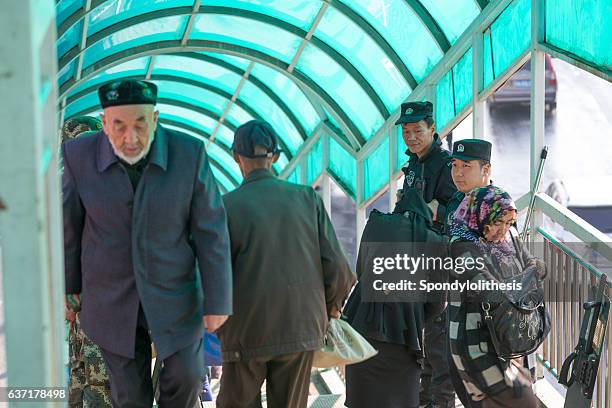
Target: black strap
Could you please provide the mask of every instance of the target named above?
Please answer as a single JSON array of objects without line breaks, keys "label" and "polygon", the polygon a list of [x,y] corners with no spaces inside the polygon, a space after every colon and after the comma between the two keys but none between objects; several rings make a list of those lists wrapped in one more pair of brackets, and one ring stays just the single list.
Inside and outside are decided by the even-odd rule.
[{"label": "black strap", "polygon": [[578,356],[578,352],[574,351],[567,357],[562,366],[559,376],[559,383],[568,387],[572,385],[575,379],[573,373],[568,379],[568,377],[572,363]]}]

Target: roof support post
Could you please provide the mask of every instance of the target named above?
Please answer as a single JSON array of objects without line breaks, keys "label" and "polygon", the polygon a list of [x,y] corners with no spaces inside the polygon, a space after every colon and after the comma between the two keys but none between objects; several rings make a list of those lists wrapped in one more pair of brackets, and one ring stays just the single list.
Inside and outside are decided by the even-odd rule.
[{"label": "roof support post", "polygon": [[356,215],[356,244],[355,253],[358,253],[362,235],[366,222],[366,212],[367,206],[361,203],[364,201],[364,163],[363,159],[358,159],[356,162],[356,199],[355,203]]},{"label": "roof support post", "polygon": [[84,57],[85,49],[87,45],[87,34],[88,30],[89,18],[88,14],[91,9],[92,0],[86,0],[84,6],[85,14],[83,18],[83,22],[82,26],[81,37],[79,45],[79,53],[77,65],[75,74],[75,78],[78,82],[81,79],[83,62]]},{"label": "roof support post", "polygon": [[393,211],[394,208],[397,201],[397,197],[396,192],[398,188],[398,182],[395,176],[395,165],[397,156],[398,148],[398,141],[396,136],[397,128],[390,128],[388,132],[389,142],[389,167],[388,196],[389,200],[388,204],[389,212]]},{"label": "roof support post", "polygon": [[319,185],[321,195],[323,202],[328,214],[331,219],[331,192],[330,177],[327,171],[329,164],[329,135],[327,132],[322,135],[322,151],[323,171],[321,181]]},{"label": "roof support post", "polygon": [[473,34],[472,43],[472,112],[473,138],[484,139],[485,129],[485,118],[486,100],[485,98],[479,99],[478,97],[483,80],[483,32],[479,30]]}]

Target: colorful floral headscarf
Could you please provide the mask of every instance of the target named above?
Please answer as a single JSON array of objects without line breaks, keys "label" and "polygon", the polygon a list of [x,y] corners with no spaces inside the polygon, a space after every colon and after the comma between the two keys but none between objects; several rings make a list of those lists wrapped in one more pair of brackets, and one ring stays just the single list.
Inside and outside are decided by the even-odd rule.
[{"label": "colorful floral headscarf", "polygon": [[475,189],[468,193],[457,209],[454,215],[453,223],[450,230],[451,235],[474,243],[482,250],[486,253],[490,253],[498,257],[505,257],[515,254],[514,246],[505,241],[500,243],[485,242],[484,237],[484,229],[485,225],[493,223],[504,215],[508,210],[516,210],[516,206],[509,194],[500,188],[492,185],[481,188]]}]

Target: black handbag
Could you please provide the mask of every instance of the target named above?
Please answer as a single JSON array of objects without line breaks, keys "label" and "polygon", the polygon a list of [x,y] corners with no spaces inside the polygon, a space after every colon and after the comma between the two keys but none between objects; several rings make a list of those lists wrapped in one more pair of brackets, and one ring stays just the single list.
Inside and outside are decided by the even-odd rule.
[{"label": "black handbag", "polygon": [[[540,281],[537,276],[538,269],[534,266],[530,266],[521,273],[505,280],[505,284],[521,283],[521,290],[505,291],[501,292],[501,301],[497,303],[481,302],[483,321],[488,330],[497,355],[502,359],[507,360],[525,356],[535,352],[550,331],[550,317],[544,302],[544,292]],[[513,236],[513,243],[517,246]]]}]

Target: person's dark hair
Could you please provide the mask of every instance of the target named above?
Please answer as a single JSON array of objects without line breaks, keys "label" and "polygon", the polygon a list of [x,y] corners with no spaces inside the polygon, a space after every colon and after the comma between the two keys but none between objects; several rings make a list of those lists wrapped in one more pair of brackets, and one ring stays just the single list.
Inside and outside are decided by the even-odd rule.
[{"label": "person's dark hair", "polygon": [[491,163],[490,162],[490,161],[482,159],[479,159],[477,160],[480,165],[481,168],[486,165]]}]

